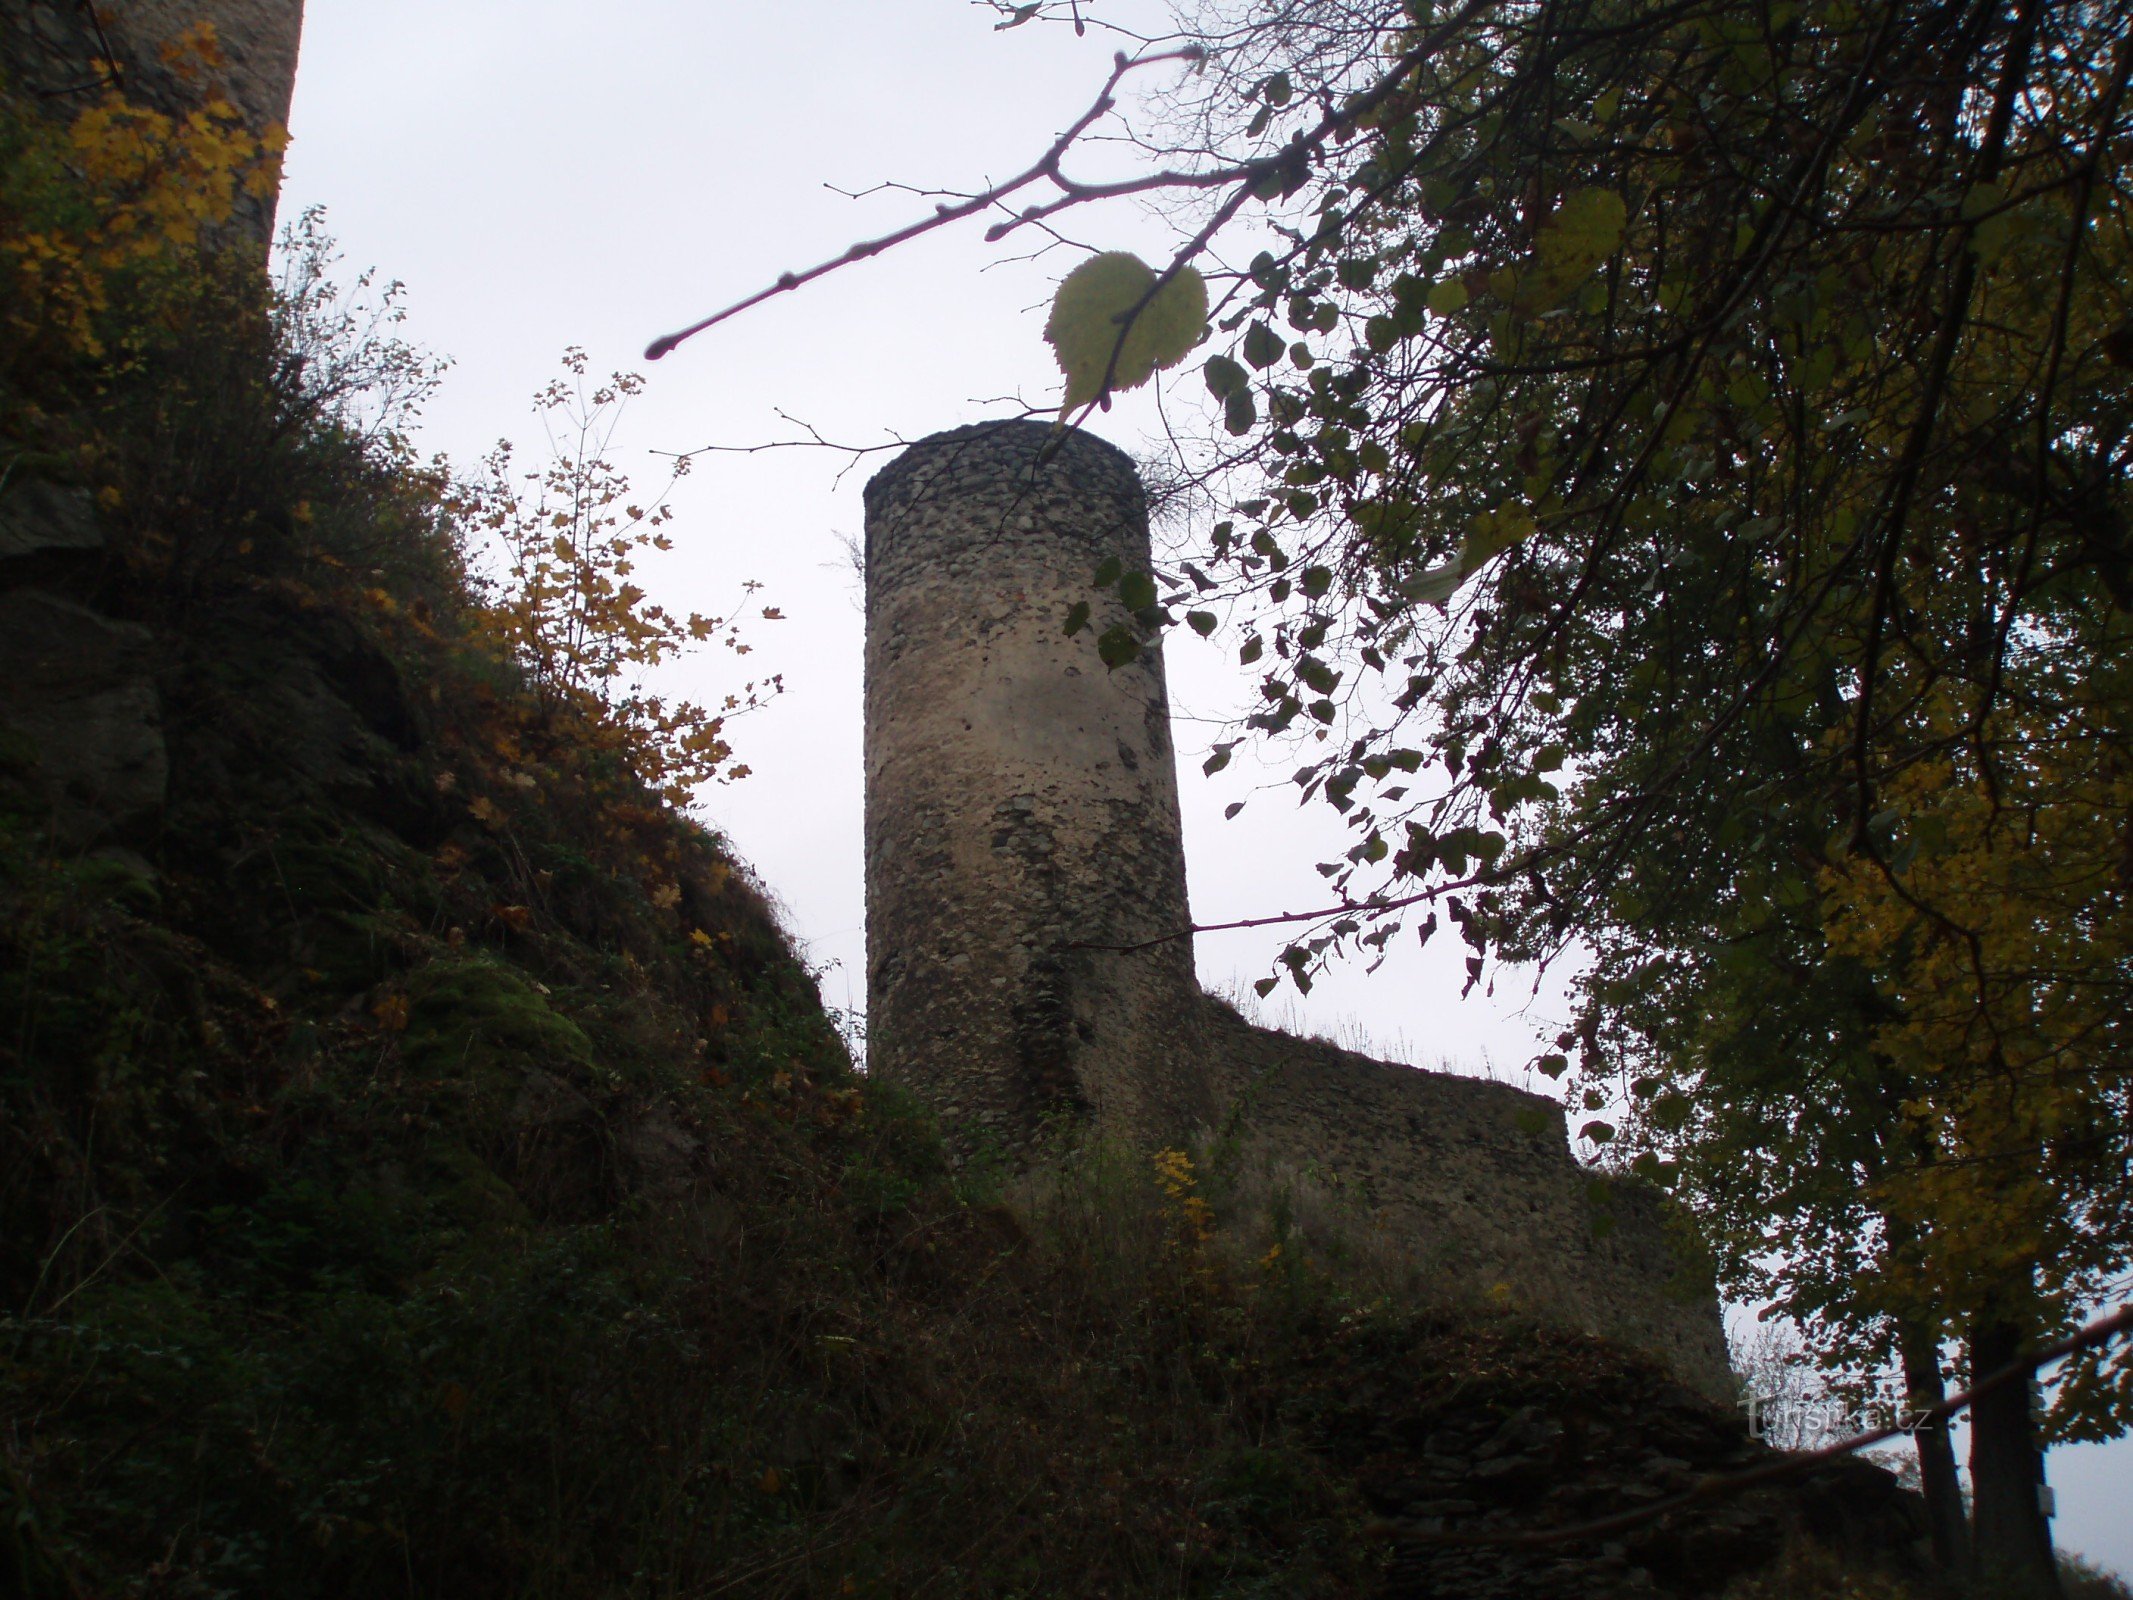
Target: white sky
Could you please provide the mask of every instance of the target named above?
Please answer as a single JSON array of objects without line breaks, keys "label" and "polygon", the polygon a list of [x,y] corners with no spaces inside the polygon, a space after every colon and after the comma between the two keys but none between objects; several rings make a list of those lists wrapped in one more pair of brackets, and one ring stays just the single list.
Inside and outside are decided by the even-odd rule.
[{"label": "white sky", "polygon": [[[410,286],[408,336],[456,362],[420,439],[465,464],[508,435],[530,453],[540,436],[527,404],[568,345],[583,345],[595,371],[642,370],[650,381],[625,422],[616,459],[648,493],[666,478],[652,453],[795,437],[781,411],[842,442],[873,444],[1001,415],[1000,397],[1054,398],[1056,375],[1040,331],[1051,286],[1078,256],[1016,262],[967,224],[758,308],[647,368],[639,354],[650,339],[919,213],[911,195],[840,196],[887,180],[965,190],[1019,169],[1087,105],[1106,73],[1114,40],[1046,26],[995,33],[990,9],[956,0],[819,0],[807,6],[699,0],[308,0],[282,215],[320,202],[353,271],[370,265]],[[860,718],[862,621],[858,582],[841,541],[861,534],[863,480],[886,461],[795,450],[702,459],[674,497],[676,550],[644,578],[670,608],[718,611],[753,577],[789,620],[750,630],[758,652],[745,663],[706,653],[677,684],[710,700],[736,673],[783,672],[788,694],[734,738],[755,776],[708,795],[704,811],[779,897],[832,1006],[859,1009],[864,997]],[[1349,842],[1328,814],[1298,809],[1283,774],[1245,759],[1213,782],[1198,773],[1217,719],[1251,694],[1230,643],[1206,644],[1182,630],[1168,646],[1193,905],[1203,923],[1323,904],[1315,862]],[[1512,975],[1495,995],[1459,999],[1463,951],[1444,934],[1424,953],[1407,942],[1376,976],[1340,971],[1269,1019],[1396,1059],[1520,1076],[1554,1013]],[[2133,1443],[2053,1452],[2062,1542],[2133,1572]],[[1198,967],[1210,987],[1243,987],[1266,972],[1282,937],[1244,932],[1201,937]],[[1160,250],[1162,233],[1121,207],[1072,219],[1069,231],[1091,247]],[[1154,412],[1139,399],[1097,422],[1096,431],[1139,454],[1153,433]],[[1111,0],[1101,13],[1159,27],[1153,0]],[[1228,825],[1221,809],[1257,784],[1274,785]]]}]

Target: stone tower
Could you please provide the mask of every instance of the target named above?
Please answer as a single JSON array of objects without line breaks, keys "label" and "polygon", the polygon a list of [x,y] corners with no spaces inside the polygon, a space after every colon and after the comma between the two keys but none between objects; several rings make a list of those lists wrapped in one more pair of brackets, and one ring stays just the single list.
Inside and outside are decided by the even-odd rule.
[{"label": "stone tower", "polygon": [[[1176,781],[1160,650],[1107,672],[1091,638],[1124,615],[1091,578],[1107,557],[1145,573],[1150,559],[1144,495],[1130,459],[1095,437],[1022,420],[958,429],[916,443],[866,487],[866,852],[870,1072],[912,1086],[956,1124],[1013,1149],[1025,1146],[1054,1114],[1084,1116],[1137,1142],[1174,1140],[1205,1124],[1211,1109],[1196,1038],[1198,992],[1188,937],[1121,950],[1189,927]],[[1093,605],[1092,630],[1069,637],[1062,624],[1076,601]]]},{"label": "stone tower", "polygon": [[[211,94],[227,98],[256,132],[286,125],[293,94],[302,23],[303,0],[137,0],[91,5],[82,0],[0,0],[0,57],[9,78],[55,116],[69,117],[115,87],[137,103],[172,113],[187,111]],[[212,28],[219,64],[185,63],[178,42],[204,22]],[[273,222],[273,202],[248,196],[241,203],[240,226],[264,244]]]}]

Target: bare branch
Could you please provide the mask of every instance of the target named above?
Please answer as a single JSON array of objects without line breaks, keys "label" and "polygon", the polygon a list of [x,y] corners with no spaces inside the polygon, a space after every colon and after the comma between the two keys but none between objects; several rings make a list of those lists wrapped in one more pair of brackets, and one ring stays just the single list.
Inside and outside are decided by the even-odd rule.
[{"label": "bare branch", "polygon": [[1129,58],[1122,52],[1115,57],[1111,72],[1093,104],[1058,138],[1038,161],[1013,178],[951,204],[943,200],[931,216],[877,238],[856,243],[840,255],[805,270],[782,274],[774,283],[681,330],[654,340],[645,351],[646,360],[658,360],[689,338],[767,300],[796,289],[840,269],[985,210],[1040,179],[1058,180],[1058,163],[1083,133],[1115,107],[1114,90],[1130,71],[1167,61],[1197,61],[1202,54],[1197,46],[1188,45],[1172,50]]}]

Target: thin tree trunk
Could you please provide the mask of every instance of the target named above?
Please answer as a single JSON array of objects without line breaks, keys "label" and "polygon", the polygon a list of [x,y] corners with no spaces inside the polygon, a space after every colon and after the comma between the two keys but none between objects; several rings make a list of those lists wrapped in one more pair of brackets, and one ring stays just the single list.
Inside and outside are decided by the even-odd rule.
[{"label": "thin tree trunk", "polygon": [[[1969,1555],[1969,1532],[1948,1420],[1940,1419],[1921,1425],[1914,1433],[1935,1564],[1953,1574],[1966,1569]],[[1908,1401],[1915,1410],[1928,1410],[1945,1398],[1938,1337],[1933,1331],[1908,1320],[1899,1326],[1899,1337]]]},{"label": "thin tree trunk", "polygon": [[[2036,1439],[2029,1383],[2017,1381],[1978,1399],[1971,1408],[1971,1448],[1973,1573],[1981,1594],[2008,1600],[2062,1600],[2048,1522],[2042,1511],[2039,1493],[2043,1483],[2042,1454]],[[1968,1346],[1973,1380],[1986,1376],[2016,1359],[2024,1346],[2020,1328],[1986,1314],[1974,1324]]]}]

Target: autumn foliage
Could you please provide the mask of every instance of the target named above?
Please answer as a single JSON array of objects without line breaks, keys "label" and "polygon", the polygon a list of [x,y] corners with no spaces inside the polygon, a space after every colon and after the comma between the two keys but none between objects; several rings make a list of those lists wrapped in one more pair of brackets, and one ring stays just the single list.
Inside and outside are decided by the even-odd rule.
[{"label": "autumn foliage", "polygon": [[[136,327],[187,276],[190,264],[230,220],[240,197],[269,198],[278,186],[285,130],[253,131],[230,100],[209,93],[197,107],[175,115],[138,104],[111,90],[76,116],[57,139],[40,125],[10,119],[0,143],[0,318],[8,334],[7,366],[18,373],[56,355],[108,356],[113,322]],[[206,85],[222,64],[212,27],[202,23],[164,52],[181,76]]]},{"label": "autumn foliage", "polygon": [[[783,688],[776,674],[748,681],[709,708],[662,694],[652,683],[656,670],[693,644],[715,641],[738,657],[752,652],[740,629],[742,608],[760,589],[753,580],[740,583],[740,604],[722,614],[678,613],[652,601],[639,580],[646,555],[672,550],[666,494],[688,470],[688,457],[677,457],[670,482],[643,506],[632,500],[629,480],[611,462],[615,430],[627,401],[641,390],[641,378],[619,373],[589,387],[585,353],[573,347],[563,357],[564,375],[544,387],[534,402],[551,447],[546,463],[526,468],[509,442],[500,442],[453,495],[450,508],[467,531],[485,602],[476,625],[481,636],[523,669],[531,697],[520,734],[579,762],[607,762],[675,804],[686,805],[701,784],[746,777],[725,736],[728,717],[759,708]],[[780,620],[775,607],[753,607],[758,620]]]}]

